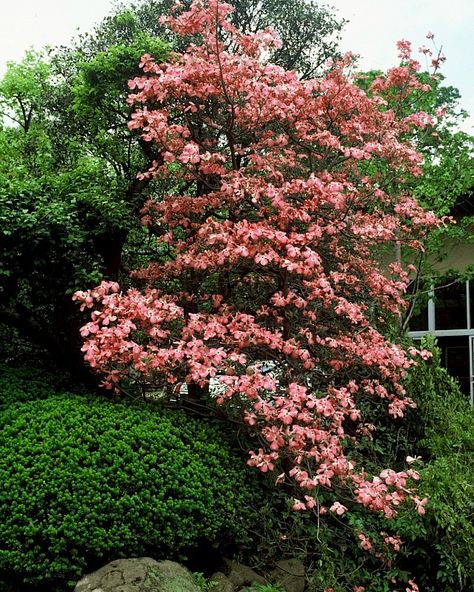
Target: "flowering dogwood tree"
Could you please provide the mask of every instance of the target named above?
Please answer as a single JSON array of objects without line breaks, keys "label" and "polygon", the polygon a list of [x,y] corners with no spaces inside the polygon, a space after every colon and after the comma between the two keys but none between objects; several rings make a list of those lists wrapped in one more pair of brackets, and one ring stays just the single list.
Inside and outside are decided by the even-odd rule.
[{"label": "flowering dogwood tree", "polygon": [[[105,385],[112,389],[128,374],[188,383],[191,396],[205,389],[212,377],[222,384],[216,403],[241,409],[242,419],[260,435],[261,446],[250,452],[249,464],[265,472],[276,471],[278,482],[292,481],[301,493],[294,503],[295,509],[318,508],[320,488],[349,489],[357,502],[390,517],[410,497],[422,514],[425,502],[413,495],[410,481],[418,476],[411,468],[401,472],[388,469],[373,477],[351,459],[351,446],[374,428],[365,424],[358,404],[366,398],[376,400],[397,418],[413,403],[400,383],[420,352],[408,351],[384,338],[384,330],[403,310],[408,275],[397,262],[384,267],[379,258],[379,245],[408,243],[416,249],[428,228],[440,224],[434,215],[423,210],[402,188],[407,176],[419,174],[420,157],[408,140],[413,129],[431,123],[425,112],[399,118],[377,91],[405,94],[425,89],[415,76],[417,64],[406,56],[406,44],[399,45],[405,63],[374,83],[370,96],[351,82],[351,55],[332,65],[324,78],[302,81],[297,74],[267,62],[265,57],[279,42],[271,30],[243,36],[227,19],[233,7],[218,0],[194,0],[189,7],[178,4],[173,14],[162,20],[178,34],[202,40],[164,63],[156,63],[149,54],[142,57],[143,76],[130,80],[130,104],[136,107],[129,126],[158,148],[162,158],[142,176],[159,178],[170,192],[150,199],[143,211],[143,222],[158,238],[161,256],[133,275],[147,287],[123,292],[117,283],[105,282],[93,290],[76,293],[75,298],[91,311],[91,320],[82,329],[86,362],[105,375]],[[325,510],[341,516],[347,509],[341,499]]]}]

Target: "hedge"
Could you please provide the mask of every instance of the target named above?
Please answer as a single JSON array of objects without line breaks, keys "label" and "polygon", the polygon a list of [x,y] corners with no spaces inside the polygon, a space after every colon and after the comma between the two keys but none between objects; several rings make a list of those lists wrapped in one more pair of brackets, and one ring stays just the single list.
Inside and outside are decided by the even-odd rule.
[{"label": "hedge", "polygon": [[85,571],[116,558],[147,555],[181,558],[201,545],[221,546],[244,541],[248,527],[258,521],[249,508],[259,492],[259,481],[232,448],[217,425],[188,417],[176,410],[157,411],[142,405],[128,405],[94,397],[65,394],[46,399],[11,405],[1,413],[0,450],[0,585],[14,589],[25,585],[52,590],[61,582],[77,580]]}]

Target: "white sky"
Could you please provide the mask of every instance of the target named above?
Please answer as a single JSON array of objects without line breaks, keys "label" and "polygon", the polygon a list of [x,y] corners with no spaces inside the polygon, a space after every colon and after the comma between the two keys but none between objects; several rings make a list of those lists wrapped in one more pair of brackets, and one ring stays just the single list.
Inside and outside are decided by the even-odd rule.
[{"label": "white sky", "polygon": [[[335,6],[339,16],[350,20],[343,34],[342,48],[362,55],[361,67],[365,69],[376,68],[385,69],[397,63],[395,44],[398,39],[404,38],[412,41],[415,49],[423,44],[430,45],[424,37],[428,31],[433,32],[438,46],[442,45],[447,58],[442,70],[446,78],[446,83],[458,87],[462,96],[461,104],[471,115],[470,120],[464,127],[469,133],[474,133],[474,0],[324,0],[327,4]],[[113,9],[114,0],[13,0],[0,0],[1,15],[0,26],[0,76],[4,73],[7,60],[20,60],[29,47],[41,48],[45,45],[67,44],[78,30],[87,31]]]},{"label": "white sky", "polygon": [[461,106],[472,115],[463,127],[469,134],[474,132],[474,0],[326,0],[327,4],[336,7],[338,15],[350,21],[343,31],[342,48],[361,55],[360,65],[362,69],[378,68],[383,70],[396,64],[397,58],[396,41],[403,38],[412,42],[412,46],[415,51],[422,45],[432,47],[425,34],[432,31],[437,46],[441,48],[447,59],[440,71],[446,77],[445,84],[455,86],[461,92]]}]

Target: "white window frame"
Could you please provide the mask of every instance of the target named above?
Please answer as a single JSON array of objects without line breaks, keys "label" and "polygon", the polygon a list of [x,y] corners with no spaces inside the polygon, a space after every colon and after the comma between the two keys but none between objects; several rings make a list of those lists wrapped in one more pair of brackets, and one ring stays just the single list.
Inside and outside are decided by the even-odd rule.
[{"label": "white window frame", "polygon": [[435,321],[435,312],[434,285],[430,290],[430,297],[428,303],[428,330],[416,331],[409,331],[408,335],[417,341],[428,334],[434,335],[436,337],[468,337],[469,349],[469,368],[470,400],[471,406],[474,406],[474,329],[473,325],[474,319],[471,319],[471,308],[470,303],[471,297],[470,282],[468,279],[465,283],[466,297],[466,315],[467,323],[466,328],[462,329],[442,330],[436,330]]}]

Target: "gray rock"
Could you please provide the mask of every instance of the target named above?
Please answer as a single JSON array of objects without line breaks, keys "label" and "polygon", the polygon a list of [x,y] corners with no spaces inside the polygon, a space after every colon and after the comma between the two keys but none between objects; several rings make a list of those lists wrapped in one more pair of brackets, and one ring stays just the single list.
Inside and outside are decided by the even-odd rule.
[{"label": "gray rock", "polygon": [[201,592],[192,575],[187,569],[177,563],[169,561],[157,561],[146,557],[133,559],[120,559],[112,562],[92,573],[83,577],[76,586],[74,592]]},{"label": "gray rock", "polygon": [[268,583],[266,579],[261,576],[249,567],[238,563],[232,560],[224,559],[227,570],[227,577],[235,588],[246,584],[259,583],[264,584]]},{"label": "gray rock", "polygon": [[216,571],[208,580],[213,583],[212,588],[209,589],[213,592],[234,592],[234,585],[229,579],[229,578],[220,571]]},{"label": "gray rock", "polygon": [[213,592],[234,592],[234,586],[230,580],[226,577],[224,573],[220,572],[216,572],[209,578],[209,582],[213,582],[212,588],[209,589]]},{"label": "gray rock", "polygon": [[278,561],[275,565],[275,569],[268,575],[271,581],[279,584],[288,592],[304,592],[306,582],[305,577],[305,570],[304,563],[298,559],[294,558]]}]

